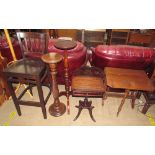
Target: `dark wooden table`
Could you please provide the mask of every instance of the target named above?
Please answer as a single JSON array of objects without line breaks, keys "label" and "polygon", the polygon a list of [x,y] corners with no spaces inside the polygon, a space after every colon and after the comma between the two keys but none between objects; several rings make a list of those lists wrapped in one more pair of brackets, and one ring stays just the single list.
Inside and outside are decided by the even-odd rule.
[{"label": "dark wooden table", "polygon": [[132,108],[134,108],[134,104],[137,97],[138,90],[139,91],[153,91],[154,89],[154,87],[152,81],[148,78],[146,73],[144,72],[146,71],[141,70],[125,69],[119,68],[105,67],[104,71],[105,71],[106,76],[107,86],[114,88],[121,89],[125,89],[125,93],[120,105],[118,109],[117,116],[118,116],[125,102],[125,99],[129,97],[130,96],[132,100],[131,103]]}]

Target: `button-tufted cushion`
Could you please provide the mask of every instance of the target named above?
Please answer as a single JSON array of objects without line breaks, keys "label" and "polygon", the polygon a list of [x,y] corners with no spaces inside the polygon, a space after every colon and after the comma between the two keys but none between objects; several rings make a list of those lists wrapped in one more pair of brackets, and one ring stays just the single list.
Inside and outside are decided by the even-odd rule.
[{"label": "button-tufted cushion", "polygon": [[155,49],[144,47],[135,46],[127,45],[98,45],[93,51],[91,64],[97,67],[103,68],[106,67],[114,67],[121,68],[140,69],[146,69],[149,65],[153,63],[153,61],[155,58]]}]

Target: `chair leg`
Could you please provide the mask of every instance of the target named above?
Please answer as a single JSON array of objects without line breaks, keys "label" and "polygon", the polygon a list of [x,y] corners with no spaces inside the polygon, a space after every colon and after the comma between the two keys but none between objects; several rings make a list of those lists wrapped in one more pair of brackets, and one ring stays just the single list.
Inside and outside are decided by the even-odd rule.
[{"label": "chair leg", "polygon": [[11,95],[15,106],[17,111],[18,115],[21,116],[21,112],[20,107],[18,103],[18,99],[17,98],[13,87],[11,82],[9,81],[8,80],[8,85],[10,92]]},{"label": "chair leg", "polygon": [[47,114],[45,104],[43,93],[41,84],[39,80],[37,80],[37,85],[39,97],[41,106],[44,119],[48,118],[47,117]]},{"label": "chair leg", "polygon": [[33,85],[29,85],[30,94],[33,96],[33,94],[32,89]]}]

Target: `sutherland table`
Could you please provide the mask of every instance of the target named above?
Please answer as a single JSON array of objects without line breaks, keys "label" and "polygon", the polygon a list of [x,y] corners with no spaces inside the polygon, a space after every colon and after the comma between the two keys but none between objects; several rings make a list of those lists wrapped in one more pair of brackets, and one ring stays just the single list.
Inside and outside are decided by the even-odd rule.
[{"label": "sutherland table", "polygon": [[[153,91],[154,89],[153,83],[152,82],[147,76],[145,72],[146,71],[140,70],[125,69],[119,68],[105,67],[104,71],[106,76],[107,86],[114,88],[121,89],[125,89],[125,93],[120,105],[118,109],[117,116],[118,116],[125,102],[125,100],[129,95],[130,91]],[[136,97],[136,95],[133,95],[132,98],[132,108],[134,108],[134,104]]]}]

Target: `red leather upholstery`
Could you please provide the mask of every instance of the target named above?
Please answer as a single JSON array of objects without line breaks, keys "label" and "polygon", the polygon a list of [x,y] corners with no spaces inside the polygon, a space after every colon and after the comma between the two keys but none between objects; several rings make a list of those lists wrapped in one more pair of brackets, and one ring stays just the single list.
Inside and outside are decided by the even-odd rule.
[{"label": "red leather upholstery", "polygon": [[[0,49],[2,56],[7,58],[9,63],[11,61],[13,60],[9,46],[7,41],[5,37],[3,37],[0,41]],[[15,54],[17,58],[17,59],[21,59],[22,57],[21,51],[18,41],[13,38],[11,38],[11,43],[12,41],[13,48],[15,52]]]},{"label": "red leather upholstery", "polygon": [[100,68],[109,67],[123,68],[136,69],[147,69],[153,62],[155,58],[155,49],[143,47],[127,45],[99,45],[94,49],[93,50],[92,57],[90,62],[92,63],[90,64]]},{"label": "red leather upholstery", "polygon": [[[76,70],[76,69],[81,67],[85,62],[86,58],[86,48],[82,43],[78,42],[77,43],[76,41],[77,45],[74,49],[68,50],[68,54],[69,70],[69,78],[71,81],[71,76],[74,70]],[[65,79],[64,78],[64,64],[62,60],[58,66],[58,83],[60,84],[64,84]],[[54,43],[58,40],[52,39],[50,40],[49,41],[48,48],[48,52],[54,52],[58,53],[62,55],[64,55],[64,50],[57,49],[54,45]]]}]

